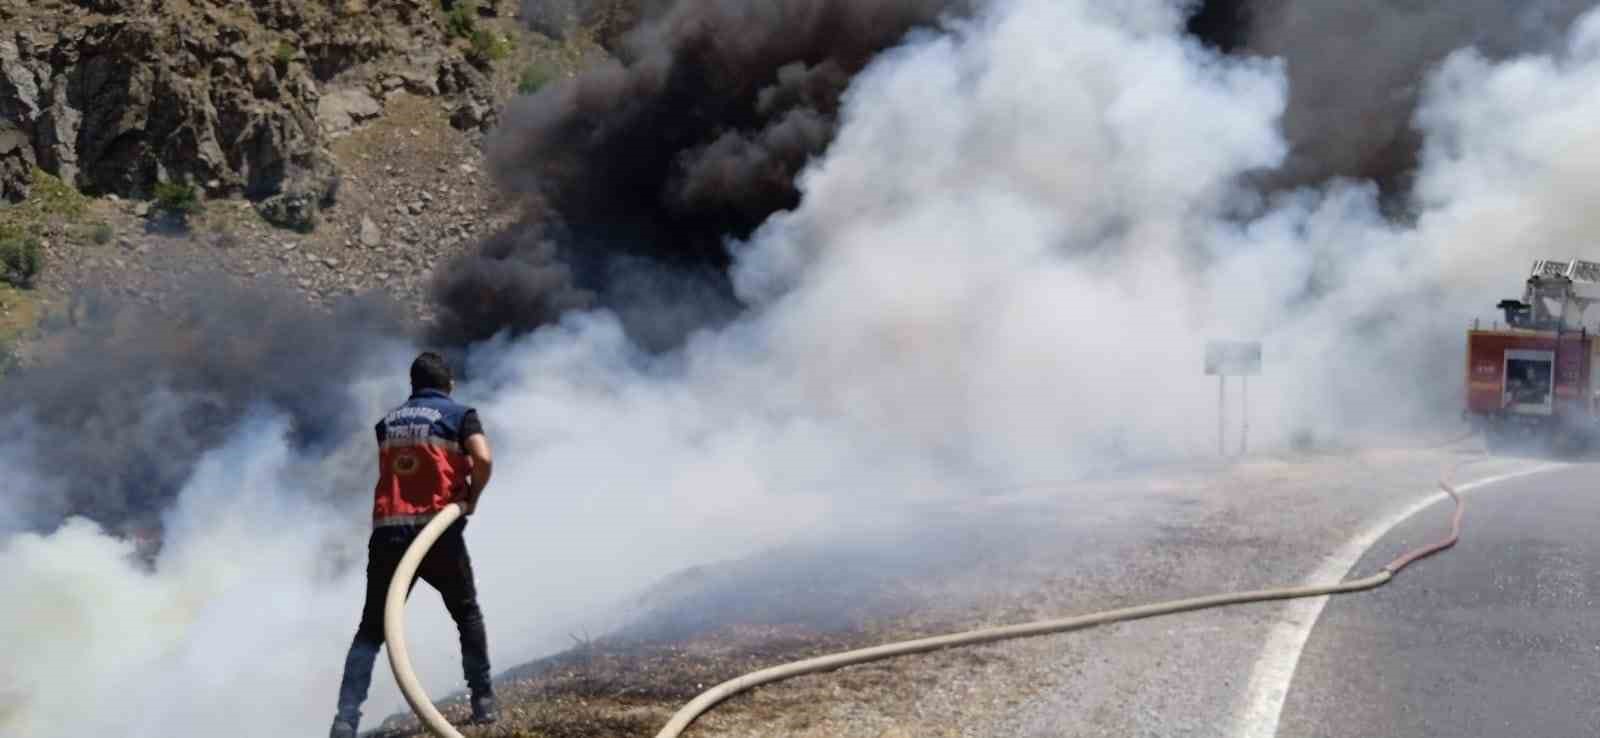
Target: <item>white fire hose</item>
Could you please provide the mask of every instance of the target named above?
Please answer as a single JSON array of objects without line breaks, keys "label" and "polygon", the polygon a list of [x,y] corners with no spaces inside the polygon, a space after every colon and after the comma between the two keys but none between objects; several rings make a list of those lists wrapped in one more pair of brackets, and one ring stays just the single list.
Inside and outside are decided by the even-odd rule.
[{"label": "white fire hose", "polygon": [[[1118,622],[1247,603],[1306,598],[1368,590],[1387,584],[1403,567],[1453,546],[1459,538],[1464,503],[1445,475],[1438,485],[1456,504],[1451,535],[1437,543],[1409,552],[1367,578],[1327,585],[1282,588],[1213,595],[1118,609],[1066,618],[997,627],[894,643],[817,657],[756,671],[713,686],[680,709],[658,733],[655,738],[678,738],[698,717],[732,696],[766,684],[883,659],[950,648],[1075,631]],[[421,532],[404,555],[391,582],[385,606],[385,630],[391,666],[403,694],[425,726],[439,738],[463,738],[439,712],[422,689],[411,666],[404,641],[403,610],[409,585],[427,550],[464,511],[454,503],[438,514]]]},{"label": "white fire hose", "polygon": [[441,738],[463,738],[433,704],[423,689],[411,665],[404,637],[404,609],[411,583],[425,555],[448,528],[465,513],[459,503],[452,503],[436,515],[415,538],[402,558],[391,580],[386,596],[384,618],[384,629],[389,659],[397,683],[410,706],[429,731]]}]

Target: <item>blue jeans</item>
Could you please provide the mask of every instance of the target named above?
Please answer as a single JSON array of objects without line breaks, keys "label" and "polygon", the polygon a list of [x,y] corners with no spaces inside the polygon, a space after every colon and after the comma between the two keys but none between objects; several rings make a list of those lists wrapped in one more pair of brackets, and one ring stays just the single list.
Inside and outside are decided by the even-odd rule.
[{"label": "blue jeans", "polygon": [[[390,581],[403,555],[421,527],[385,527],[374,530],[369,541],[366,595],[361,621],[347,656],[339,694],[337,719],[357,726],[361,715],[360,708],[367,696],[377,655],[384,641],[383,625],[385,600]],[[467,520],[463,518],[449,528],[424,558],[411,585],[420,577],[439,592],[458,629],[465,680],[473,696],[492,693],[486,634],[482,615],[476,597],[475,582],[463,534]]]}]

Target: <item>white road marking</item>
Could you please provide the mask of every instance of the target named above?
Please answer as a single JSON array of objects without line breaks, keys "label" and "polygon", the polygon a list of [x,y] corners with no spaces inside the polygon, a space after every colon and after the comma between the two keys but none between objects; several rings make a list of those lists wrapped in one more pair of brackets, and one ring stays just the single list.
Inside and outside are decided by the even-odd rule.
[{"label": "white road marking", "polygon": [[[1304,647],[1329,598],[1320,597],[1290,601],[1285,607],[1280,620],[1272,628],[1247,685],[1244,706],[1235,716],[1235,728],[1231,734],[1236,738],[1276,738],[1281,713]],[[1305,583],[1309,585],[1339,581],[1350,576],[1352,569],[1369,548],[1401,523],[1431,506],[1448,499],[1444,492],[1438,492],[1372,524],[1323,561]],[[1570,466],[1565,464],[1548,464],[1457,485],[1456,490],[1460,493]]]}]

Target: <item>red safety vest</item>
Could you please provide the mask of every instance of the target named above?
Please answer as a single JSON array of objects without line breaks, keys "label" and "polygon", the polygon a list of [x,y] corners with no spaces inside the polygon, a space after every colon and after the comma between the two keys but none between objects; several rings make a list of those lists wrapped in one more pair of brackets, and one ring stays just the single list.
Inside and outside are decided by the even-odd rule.
[{"label": "red safety vest", "polygon": [[416,394],[377,424],[380,472],[376,487],[373,514],[375,526],[422,525],[450,503],[465,500],[472,463],[463,448],[462,423],[472,409],[454,402],[446,394],[433,390],[424,390]]}]

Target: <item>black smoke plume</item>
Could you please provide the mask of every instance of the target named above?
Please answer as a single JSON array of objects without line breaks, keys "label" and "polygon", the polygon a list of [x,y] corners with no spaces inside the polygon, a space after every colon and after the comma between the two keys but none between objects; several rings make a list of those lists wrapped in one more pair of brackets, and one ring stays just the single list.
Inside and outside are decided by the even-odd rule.
[{"label": "black smoke plume", "polygon": [[1391,200],[1403,200],[1416,167],[1422,139],[1412,124],[1425,76],[1452,51],[1472,46],[1490,58],[1503,58],[1521,52],[1541,50],[1560,39],[1577,16],[1594,6],[1593,0],[1457,0],[1450,2],[1417,2],[1405,0],[1205,0],[1191,18],[1190,30],[1222,50],[1286,59],[1291,88],[1284,126],[1293,151],[1285,167],[1267,178],[1269,188],[1314,185],[1338,176],[1375,181]]},{"label": "black smoke plume", "polygon": [[[617,309],[632,333],[648,345],[669,343],[686,329],[738,310],[726,282],[727,239],[744,237],[772,214],[798,204],[795,176],[832,141],[841,94],[854,74],[913,29],[935,25],[943,14],[965,10],[963,0],[685,0],[639,7],[640,23],[615,46],[616,58],[510,105],[488,147],[501,187],[527,201],[527,218],[443,272],[436,286],[442,337],[453,342],[477,341],[501,330],[530,331],[572,306],[600,304]],[[616,3],[577,3],[572,12],[581,17],[590,6]]]},{"label": "black smoke plume", "polygon": [[350,394],[352,382],[378,357],[385,342],[402,340],[401,324],[390,309],[374,302],[351,302],[331,317],[314,311],[288,293],[224,286],[221,280],[194,279],[181,303],[158,309],[96,296],[81,296],[71,315],[39,341],[36,361],[0,380],[0,432],[6,433],[8,451],[22,454],[24,466],[38,476],[37,485],[7,492],[7,504],[29,528],[50,529],[68,516],[84,516],[115,530],[154,528],[204,453],[219,446],[251,411],[277,412],[290,420],[290,444],[308,454],[330,450],[373,419],[360,416]]}]

